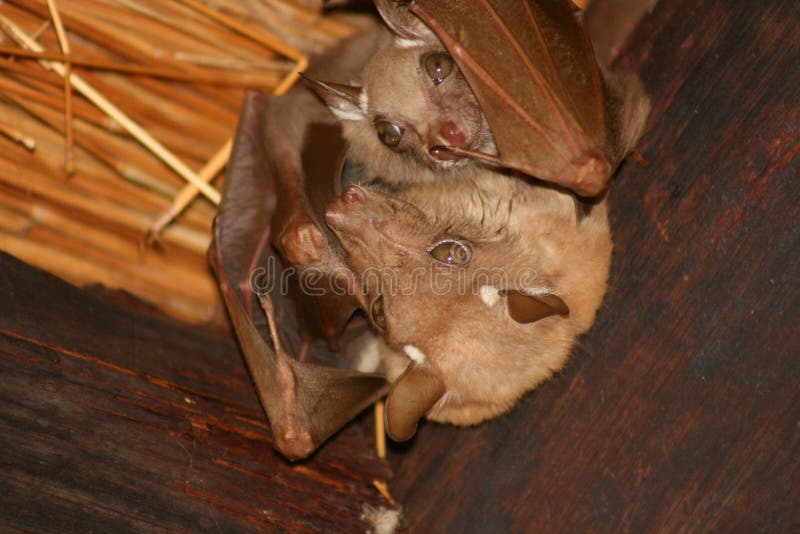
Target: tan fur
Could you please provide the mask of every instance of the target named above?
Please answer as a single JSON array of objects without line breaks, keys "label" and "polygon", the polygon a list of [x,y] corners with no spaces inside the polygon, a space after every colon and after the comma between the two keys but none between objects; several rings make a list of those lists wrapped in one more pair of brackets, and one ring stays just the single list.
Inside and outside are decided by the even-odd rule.
[{"label": "tan fur", "polygon": [[[562,368],[577,336],[590,328],[605,291],[611,255],[611,241],[605,200],[597,203],[583,222],[577,223],[572,196],[548,188],[531,186],[495,173],[483,172],[454,184],[417,185],[404,190],[400,198],[365,189],[363,202],[335,202],[328,210],[327,220],[348,252],[351,266],[360,277],[371,299],[381,293],[387,325],[385,362],[389,381],[396,379],[410,363],[402,349],[408,344],[421,351],[445,383],[446,393],[427,415],[428,419],[462,425],[474,424],[509,410],[522,395]],[[527,289],[552,291],[561,297],[570,309],[569,316],[553,315],[531,324],[519,324],[509,317],[504,297],[491,308],[480,297],[480,286],[489,281],[476,279],[477,273],[488,270],[506,276],[506,281],[492,280],[497,289]],[[444,238],[458,238],[472,243],[472,259],[463,268],[444,265],[432,259],[428,251]],[[396,288],[380,287],[377,277],[368,274],[383,267],[395,275]],[[432,286],[434,272],[442,283],[452,282],[454,290],[437,293]],[[527,271],[534,273],[526,282],[517,278]],[[458,291],[458,280],[463,280],[464,291]]]},{"label": "tan fur", "polygon": [[[444,52],[444,48],[432,32],[420,25],[419,32],[412,41],[396,35],[384,35],[381,45],[359,76],[337,81],[361,87],[363,109],[353,102],[331,102],[328,95],[322,95],[333,108],[344,108],[346,118],[342,119],[343,134],[351,146],[351,157],[365,165],[368,175],[395,184],[434,182],[456,178],[474,170],[476,163],[466,159],[443,161],[430,154],[429,150],[432,146],[450,144],[438,134],[438,129],[444,122],[453,122],[463,132],[469,149],[491,153],[496,153],[493,137],[474,95],[457,67],[438,86],[426,73],[421,62],[427,53]],[[379,139],[374,126],[376,120],[387,120],[403,127],[405,131],[400,145],[395,148],[386,147]]]}]

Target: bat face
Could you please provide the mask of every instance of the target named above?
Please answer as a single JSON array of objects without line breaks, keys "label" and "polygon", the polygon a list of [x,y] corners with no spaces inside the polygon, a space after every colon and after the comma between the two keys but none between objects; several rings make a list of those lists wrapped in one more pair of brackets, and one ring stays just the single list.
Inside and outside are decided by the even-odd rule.
[{"label": "bat face", "polygon": [[369,174],[391,183],[430,182],[461,176],[467,169],[474,168],[475,163],[467,159],[457,158],[437,147],[450,146],[473,151],[496,153],[492,134],[475,98],[458,67],[433,34],[420,24],[413,35],[395,34],[376,52],[362,73],[360,86],[347,88],[323,82],[312,82],[312,86],[342,122],[344,135],[351,147],[351,157],[366,166]]},{"label": "bat face", "polygon": [[423,368],[443,384],[441,395],[433,399],[427,418],[467,426],[506,412],[523,395],[563,366],[576,337],[591,326],[605,290],[611,246],[604,205],[595,207],[590,218],[576,224],[572,199],[566,194],[525,185],[489,172],[487,178],[478,177],[445,186],[415,186],[403,192],[403,198],[352,185],[327,208],[326,219],[348,253],[350,262],[367,296],[368,311],[374,326],[382,333],[389,348],[384,360],[390,382],[410,367]]}]

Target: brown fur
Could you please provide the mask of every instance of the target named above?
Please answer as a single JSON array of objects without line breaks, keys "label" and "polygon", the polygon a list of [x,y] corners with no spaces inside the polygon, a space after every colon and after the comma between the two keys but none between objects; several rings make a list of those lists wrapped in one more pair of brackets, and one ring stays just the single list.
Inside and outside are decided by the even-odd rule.
[{"label": "brown fur", "polygon": [[[364,188],[331,204],[326,217],[349,255],[349,263],[360,278],[370,301],[381,293],[387,328],[384,336],[389,349],[384,356],[389,381],[397,379],[410,363],[403,351],[408,344],[419,350],[445,384],[445,393],[427,415],[429,419],[463,425],[473,424],[508,411],[521,396],[562,368],[577,336],[590,328],[605,291],[611,253],[611,241],[605,200],[595,205],[586,219],[577,223],[572,196],[548,188],[531,186],[495,173],[483,172],[455,184],[418,185],[405,189],[401,198]],[[553,315],[529,324],[520,324],[510,318],[505,297],[499,296],[491,308],[480,296],[480,285],[491,285],[497,289],[546,291],[560,296],[569,308],[569,316]],[[432,259],[428,251],[444,238],[464,240],[472,244],[472,259],[462,267],[447,266]],[[382,285],[369,273],[383,268],[394,274],[395,289]],[[477,273],[488,269],[507,277],[489,283],[475,279]],[[432,287],[434,272],[440,281],[454,284],[452,291],[436,292]],[[514,279],[528,271],[536,274],[526,281]],[[465,280],[466,291],[458,291],[458,279]]]}]

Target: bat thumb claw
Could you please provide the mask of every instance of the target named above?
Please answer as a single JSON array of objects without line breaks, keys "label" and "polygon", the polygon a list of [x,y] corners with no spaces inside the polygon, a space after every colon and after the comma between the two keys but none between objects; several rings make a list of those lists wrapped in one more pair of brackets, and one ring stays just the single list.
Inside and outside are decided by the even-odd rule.
[{"label": "bat thumb claw", "polygon": [[277,428],[273,436],[275,448],[285,456],[288,460],[298,460],[306,458],[316,449],[314,441],[308,430],[294,417],[290,417]]},{"label": "bat thumb claw", "polygon": [[563,185],[565,185],[574,191],[579,195],[587,197],[594,197],[601,193],[606,187],[610,178],[612,171],[610,163],[604,158],[600,157],[591,157],[575,165],[570,173],[570,178],[565,181]]}]

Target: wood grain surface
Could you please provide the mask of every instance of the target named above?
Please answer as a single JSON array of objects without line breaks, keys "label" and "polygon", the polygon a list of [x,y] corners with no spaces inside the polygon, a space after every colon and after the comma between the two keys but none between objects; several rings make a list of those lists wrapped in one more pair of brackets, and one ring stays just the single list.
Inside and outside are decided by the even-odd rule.
[{"label": "wood grain surface", "polygon": [[[417,532],[788,532],[800,530],[800,368],[798,269],[800,201],[798,119],[800,96],[800,11],[795,0],[773,0],[756,4],[742,0],[661,0],[627,40],[616,65],[642,74],[655,106],[640,149],[651,165],[625,164],[611,186],[612,221],[616,245],[610,291],[593,330],[583,338],[566,370],[532,394],[507,416],[470,430],[423,423],[415,439],[390,451],[395,476],[389,487],[404,507],[404,531]],[[117,307],[0,254],[0,530],[43,532],[364,532],[361,505],[388,506],[370,484],[391,475],[386,465],[373,457],[366,427],[349,426],[307,463],[290,465],[273,453],[264,416],[232,338]]]},{"label": "wood grain surface", "polygon": [[55,532],[364,532],[368,526],[360,519],[363,505],[390,507],[372,486],[373,479],[385,480],[391,475],[385,463],[374,456],[369,426],[346,428],[309,461],[291,465],[273,451],[269,429],[243,361],[231,337],[124,309],[33,269],[0,252],[0,531]]},{"label": "wood grain surface", "polygon": [[581,342],[565,371],[525,399],[510,415],[476,428],[463,430],[425,423],[412,443],[397,447],[390,457],[397,474],[390,487],[403,505],[412,532],[787,532],[800,530],[800,313],[798,256],[800,201],[798,117],[800,98],[800,12],[796,0],[775,0],[756,4],[740,0],[661,1],[631,36],[617,66],[641,73],[655,105],[640,150],[651,163],[647,169],[629,160],[612,183],[611,199],[615,252],[609,293],[593,330]]}]

